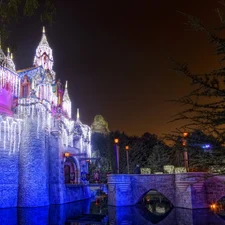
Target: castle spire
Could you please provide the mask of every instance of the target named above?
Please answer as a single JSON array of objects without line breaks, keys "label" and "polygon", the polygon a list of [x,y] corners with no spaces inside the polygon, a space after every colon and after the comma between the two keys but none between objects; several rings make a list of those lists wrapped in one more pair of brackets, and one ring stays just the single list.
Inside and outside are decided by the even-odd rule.
[{"label": "castle spire", "polygon": [[45,69],[47,69],[52,70],[53,64],[53,60],[52,49],[51,49],[47,40],[45,27],[43,27],[42,30],[42,37],[40,42],[36,50],[36,53],[34,59],[34,65],[37,66],[41,66]]},{"label": "castle spire", "polygon": [[71,102],[68,91],[67,86],[68,86],[68,82],[66,80],[65,89],[63,96],[62,106],[64,111],[68,113],[66,114],[70,117],[68,118],[71,118]]},{"label": "castle spire", "polygon": [[5,67],[6,57],[2,49],[1,40],[1,34],[0,37],[0,67],[4,67],[4,65]]},{"label": "castle spire", "polygon": [[12,71],[16,71],[15,65],[13,61],[13,56],[11,52],[10,54],[10,49],[8,46],[7,50],[6,65],[6,67]]},{"label": "castle spire", "polygon": [[11,58],[10,57],[10,48],[8,46],[7,51],[7,57]]},{"label": "castle spire", "polygon": [[79,121],[80,121],[80,119],[79,108],[77,108],[77,113],[76,118],[77,116],[76,120]]}]

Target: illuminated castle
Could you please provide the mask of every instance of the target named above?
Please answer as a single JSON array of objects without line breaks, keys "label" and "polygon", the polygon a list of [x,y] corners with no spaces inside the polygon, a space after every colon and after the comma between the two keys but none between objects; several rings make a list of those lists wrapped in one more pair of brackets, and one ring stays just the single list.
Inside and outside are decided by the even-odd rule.
[{"label": "illuminated castle", "polygon": [[56,75],[53,69],[53,54],[47,40],[44,27],[41,40],[36,50],[34,58],[33,66],[27,69],[16,71],[12,55],[9,50],[7,56],[3,52],[0,47],[0,208],[9,207],[20,207],[39,206],[53,204],[59,204],[84,199],[89,197],[88,187],[84,185],[76,185],[74,184],[86,183],[85,179],[88,168],[87,162],[91,156],[91,145],[90,140],[91,134],[91,130],[89,126],[82,124],[79,118],[79,109],[77,112],[77,118],[75,121],[71,119],[71,102],[67,88],[67,81],[64,89],[60,80],[56,81]]}]

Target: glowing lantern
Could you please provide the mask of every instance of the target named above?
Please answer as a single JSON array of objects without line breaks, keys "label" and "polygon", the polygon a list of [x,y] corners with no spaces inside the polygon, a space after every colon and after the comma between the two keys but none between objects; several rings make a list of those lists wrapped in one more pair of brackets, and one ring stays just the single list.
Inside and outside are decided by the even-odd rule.
[{"label": "glowing lantern", "polygon": [[65,157],[69,157],[70,155],[71,154],[67,152],[65,153],[64,154]]}]

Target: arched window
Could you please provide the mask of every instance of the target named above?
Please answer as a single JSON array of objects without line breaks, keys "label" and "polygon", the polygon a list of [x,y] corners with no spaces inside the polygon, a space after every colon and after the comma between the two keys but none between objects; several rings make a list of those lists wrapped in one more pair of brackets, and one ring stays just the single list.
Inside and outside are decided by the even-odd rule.
[{"label": "arched window", "polygon": [[71,183],[69,184],[77,184],[78,182],[78,166],[74,158],[72,157],[67,157],[65,162],[64,165],[64,175],[65,183],[67,184]]}]

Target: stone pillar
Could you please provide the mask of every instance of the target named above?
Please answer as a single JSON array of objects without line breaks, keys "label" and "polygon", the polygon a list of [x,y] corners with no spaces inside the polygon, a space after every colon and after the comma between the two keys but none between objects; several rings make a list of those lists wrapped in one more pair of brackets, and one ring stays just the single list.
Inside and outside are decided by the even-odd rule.
[{"label": "stone pillar", "polygon": [[48,153],[47,138],[44,127],[38,123],[36,119],[26,118],[23,131],[21,137],[20,161],[19,166],[19,181],[18,204],[19,207],[33,207],[44,206],[49,204],[49,177],[48,172],[49,168],[48,163]]},{"label": "stone pillar", "polygon": [[51,133],[50,137],[49,148],[49,155],[50,153],[49,162],[49,179],[50,185],[49,183],[50,197],[50,204],[60,204],[64,203],[65,186],[64,173],[64,161],[63,152],[59,149],[63,147],[60,144],[60,137],[55,133]]},{"label": "stone pillar", "polygon": [[207,199],[206,199],[205,178],[205,173],[197,172],[193,172],[195,173],[186,173],[176,174],[175,176],[176,196],[176,200],[175,207],[187,208],[191,209],[208,208]]},{"label": "stone pillar", "polygon": [[119,206],[134,205],[134,201],[132,189],[131,184],[131,175],[121,174],[117,175],[115,174],[112,174],[108,175],[108,205]]}]

